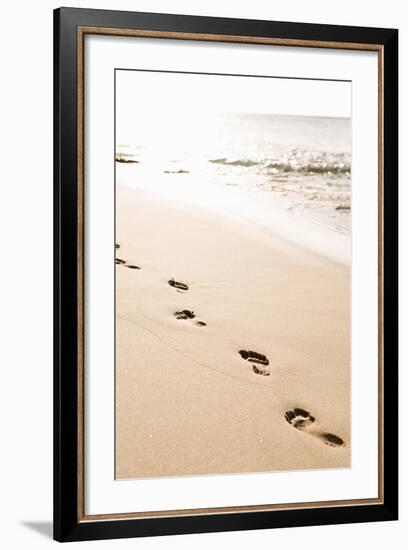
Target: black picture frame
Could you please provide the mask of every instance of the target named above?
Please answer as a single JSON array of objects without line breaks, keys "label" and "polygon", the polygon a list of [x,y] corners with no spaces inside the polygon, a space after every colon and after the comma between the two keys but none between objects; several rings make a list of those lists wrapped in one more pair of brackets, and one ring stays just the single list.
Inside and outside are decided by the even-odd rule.
[{"label": "black picture frame", "polygon": [[[398,135],[398,31],[394,29],[356,27],[144,13],[68,8],[61,8],[54,11],[54,520],[54,538],[59,542],[68,541],[257,529],[298,526],[396,520],[398,516],[398,415],[397,406],[398,382]],[[77,40],[79,27],[131,29],[225,36],[258,37],[317,42],[379,45],[383,54],[382,98],[383,128],[382,137],[383,202],[383,269],[382,273],[383,311],[383,453],[382,460],[383,492],[381,502],[346,506],[328,506],[268,511],[213,513],[198,515],[173,515],[166,517],[107,519],[81,519],[79,493],[80,486],[78,448],[78,389],[81,382],[77,371],[80,327],[78,323],[77,306],[80,295],[77,276],[80,251],[78,247],[78,121],[78,71]]]}]

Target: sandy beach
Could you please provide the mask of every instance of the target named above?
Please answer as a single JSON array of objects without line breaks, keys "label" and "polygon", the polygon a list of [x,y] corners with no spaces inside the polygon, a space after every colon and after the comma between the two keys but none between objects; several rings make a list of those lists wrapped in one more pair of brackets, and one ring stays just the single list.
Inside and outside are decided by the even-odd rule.
[{"label": "sandy beach", "polygon": [[164,197],[145,190],[126,187],[118,183],[116,194],[116,256],[116,478],[154,477],[350,467],[350,389],[349,366],[350,268],[294,245],[247,221],[238,221],[212,210]]}]

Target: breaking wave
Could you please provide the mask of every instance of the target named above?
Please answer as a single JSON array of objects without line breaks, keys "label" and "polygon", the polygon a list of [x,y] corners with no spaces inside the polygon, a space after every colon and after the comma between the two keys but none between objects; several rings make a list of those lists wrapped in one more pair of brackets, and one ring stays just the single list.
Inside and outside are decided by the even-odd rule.
[{"label": "breaking wave", "polygon": [[282,173],[318,174],[337,175],[350,175],[351,168],[350,159],[344,154],[314,153],[306,155],[297,153],[290,158],[282,159],[263,159],[259,160],[251,159],[233,159],[221,158],[209,159],[210,163],[219,165],[248,168],[255,167],[272,175]]}]

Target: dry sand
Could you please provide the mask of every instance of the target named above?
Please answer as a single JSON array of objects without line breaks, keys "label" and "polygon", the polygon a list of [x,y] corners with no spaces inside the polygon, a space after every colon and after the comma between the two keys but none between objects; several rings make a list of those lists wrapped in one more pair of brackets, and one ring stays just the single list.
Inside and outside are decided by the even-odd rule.
[{"label": "dry sand", "polygon": [[[280,239],[248,222],[239,223],[215,212],[118,185],[117,190],[117,257],[127,262],[116,267],[116,478],[172,476],[348,467],[350,463],[350,374],[349,370],[350,308],[350,269]],[[271,372],[269,376],[255,374],[252,362],[240,357],[239,350],[254,351],[267,357],[270,365],[257,364],[258,369]],[[315,420],[294,418],[284,415],[295,408],[308,410]],[[344,440],[345,446],[328,446],[323,434],[335,434]],[[184,310],[194,311],[195,319],[177,319],[173,313]],[[179,291],[167,283],[172,278],[188,285],[188,291]],[[128,264],[141,269],[127,269]]]}]

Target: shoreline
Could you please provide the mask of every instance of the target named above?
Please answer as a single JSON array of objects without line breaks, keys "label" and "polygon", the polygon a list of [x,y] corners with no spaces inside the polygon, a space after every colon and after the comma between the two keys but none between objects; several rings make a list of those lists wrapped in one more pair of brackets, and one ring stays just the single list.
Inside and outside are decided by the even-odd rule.
[{"label": "shoreline", "polygon": [[[239,222],[227,213],[137,188],[126,187],[118,183],[117,188],[117,256],[126,263],[116,265],[117,348],[116,367],[116,478],[193,475],[350,467],[350,381],[349,377],[350,271],[348,267],[302,248],[255,224],[249,219]],[[323,434],[337,435],[346,445],[330,447]],[[310,415],[288,420],[287,413],[296,409]],[[186,289],[170,285],[171,279],[186,285]],[[304,422],[304,429],[294,429],[299,418]],[[195,317],[176,316],[186,311]],[[243,354],[255,351],[259,357]]]},{"label": "shoreline", "polygon": [[275,193],[262,191],[249,191],[242,189],[228,189],[211,185],[194,185],[194,177],[190,174],[162,174],[151,188],[140,186],[139,182],[144,180],[146,174],[139,174],[141,167],[123,165],[117,166],[117,176],[118,188],[123,186],[157,195],[167,200],[188,204],[193,208],[201,210],[209,210],[225,217],[229,217],[234,224],[241,225],[245,222],[269,234],[267,238],[277,237],[289,243],[343,265],[350,266],[351,262],[351,235],[343,232],[334,230],[321,220],[308,216],[303,216],[291,211],[282,198]]}]

